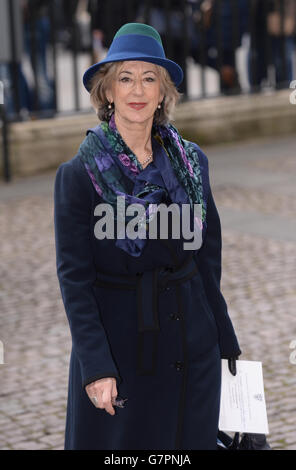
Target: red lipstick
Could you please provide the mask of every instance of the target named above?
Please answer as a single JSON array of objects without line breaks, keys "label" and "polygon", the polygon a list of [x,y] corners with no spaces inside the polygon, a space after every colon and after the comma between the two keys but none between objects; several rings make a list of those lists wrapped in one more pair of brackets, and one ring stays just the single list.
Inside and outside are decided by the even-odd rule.
[{"label": "red lipstick", "polygon": [[146,105],[148,103],[139,103],[133,102],[135,103],[129,103],[128,105],[134,109],[139,110],[143,109]]}]

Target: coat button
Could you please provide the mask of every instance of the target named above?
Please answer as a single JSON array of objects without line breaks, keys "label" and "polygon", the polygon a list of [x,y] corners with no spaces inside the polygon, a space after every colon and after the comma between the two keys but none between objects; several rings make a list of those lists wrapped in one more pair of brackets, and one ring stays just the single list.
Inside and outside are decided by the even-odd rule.
[{"label": "coat button", "polygon": [[174,320],[180,320],[180,318],[181,318],[179,314],[171,313],[170,316],[171,319]]},{"label": "coat button", "polygon": [[171,266],[166,266],[165,269],[166,272],[169,272],[167,271],[172,272],[173,271],[173,267]]},{"label": "coat button", "polygon": [[176,363],[175,361],[175,366],[176,370],[180,371],[183,367],[183,363],[181,361],[177,361]]}]

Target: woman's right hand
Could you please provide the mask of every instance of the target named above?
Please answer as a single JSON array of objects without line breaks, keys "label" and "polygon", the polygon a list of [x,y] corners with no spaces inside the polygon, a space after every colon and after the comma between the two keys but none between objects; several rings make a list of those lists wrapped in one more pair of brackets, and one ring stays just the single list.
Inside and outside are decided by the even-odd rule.
[{"label": "woman's right hand", "polygon": [[[118,393],[116,383],[116,378],[109,377],[107,378],[103,378],[89,384],[85,387],[86,393],[87,391],[88,396],[92,402],[97,408],[104,409],[111,415],[115,415],[115,411],[112,405],[112,401],[116,398]],[[96,400],[92,399],[96,398]]]}]

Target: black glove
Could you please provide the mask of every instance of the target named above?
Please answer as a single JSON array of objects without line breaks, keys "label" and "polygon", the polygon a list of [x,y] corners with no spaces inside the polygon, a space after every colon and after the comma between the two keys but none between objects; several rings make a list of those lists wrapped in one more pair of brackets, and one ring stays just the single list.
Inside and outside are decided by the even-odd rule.
[{"label": "black glove", "polygon": [[228,358],[228,367],[231,374],[235,376],[237,372],[236,367],[236,360],[237,360],[240,358],[238,356],[234,357]]}]

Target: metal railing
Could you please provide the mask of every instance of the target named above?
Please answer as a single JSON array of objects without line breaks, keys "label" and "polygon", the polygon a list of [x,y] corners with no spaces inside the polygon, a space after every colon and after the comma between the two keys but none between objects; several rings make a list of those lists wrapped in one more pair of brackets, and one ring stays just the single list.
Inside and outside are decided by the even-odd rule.
[{"label": "metal railing", "polygon": [[[22,5],[19,0],[8,1],[11,47],[11,60],[4,65],[8,70],[8,90],[10,97],[7,111],[9,120],[22,119],[33,114],[34,118],[52,116],[63,111],[60,97],[63,92],[62,88],[71,74],[71,106],[66,107],[68,112],[86,111],[86,106],[81,104],[81,81],[83,70],[82,62],[88,66],[96,61],[96,48],[99,40],[95,33],[101,30],[103,41],[100,45],[106,51],[116,30],[125,22],[132,21],[146,22],[159,30],[168,57],[180,64],[185,74],[185,79],[179,90],[184,93],[184,99],[191,99],[188,90],[188,57],[199,68],[199,93],[195,98],[208,97],[206,73],[211,69],[217,73],[219,84],[216,94],[236,94],[242,92],[236,57],[238,49],[242,47],[243,38],[249,37],[249,48],[246,60],[245,81],[249,82],[248,92],[260,91],[263,82],[272,87],[288,87],[291,80],[291,66],[293,62],[295,43],[296,0],[141,0],[127,0],[120,2],[93,0],[67,0],[71,17],[65,18],[67,11],[61,7],[67,2],[60,0],[28,0],[29,8],[35,8],[23,15],[23,57],[17,57],[15,39],[17,29],[13,19],[17,5]],[[31,83],[27,81],[26,72],[22,68],[24,55],[31,68]],[[278,5],[279,24],[279,34],[275,31],[277,19],[271,18]],[[67,72],[63,71],[63,56],[67,58],[68,67]],[[287,18],[291,8],[294,18]],[[293,31],[289,32],[294,21]],[[113,9],[117,3],[117,11]]]},{"label": "metal railing", "polygon": [[[0,10],[0,80],[4,83],[4,98],[6,102],[6,122],[55,116],[62,113],[88,112],[91,107],[82,85],[82,74],[87,67],[104,56],[116,31],[126,22],[144,22],[155,27],[160,33],[167,56],[181,65],[186,76],[180,88],[184,100],[234,94],[259,92],[266,87],[273,89],[288,87],[293,78],[295,66],[295,42],[296,0],[126,0],[122,2],[107,0],[1,0],[0,9],[6,4],[5,16]],[[244,68],[240,71],[237,56],[244,51]],[[216,81],[215,90],[209,91],[211,80]],[[3,47],[9,49],[8,53],[2,51]],[[3,25],[4,21],[5,31],[2,38]],[[193,68],[196,73],[192,79]],[[7,129],[7,123],[1,129]]]},{"label": "metal railing", "polygon": [[0,107],[0,121],[1,133],[2,145],[3,175],[4,181],[9,182],[11,179],[10,158],[9,156],[8,133],[8,125],[6,117],[5,109],[3,104],[1,104]]}]

